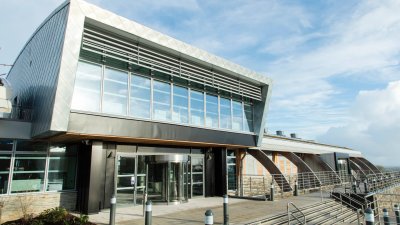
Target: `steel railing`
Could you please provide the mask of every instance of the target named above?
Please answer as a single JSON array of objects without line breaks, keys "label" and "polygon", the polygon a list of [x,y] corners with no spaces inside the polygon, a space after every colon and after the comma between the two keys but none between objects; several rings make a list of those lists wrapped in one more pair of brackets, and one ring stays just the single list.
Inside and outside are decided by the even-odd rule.
[{"label": "steel railing", "polygon": [[[306,220],[306,216],[305,215],[294,203],[290,202],[288,202],[287,207],[288,224],[290,224],[291,220],[292,217],[296,219],[300,224],[307,224]],[[297,217],[295,213],[300,213],[303,219],[303,222]],[[295,210],[294,212],[290,210],[290,206],[292,206]]]}]

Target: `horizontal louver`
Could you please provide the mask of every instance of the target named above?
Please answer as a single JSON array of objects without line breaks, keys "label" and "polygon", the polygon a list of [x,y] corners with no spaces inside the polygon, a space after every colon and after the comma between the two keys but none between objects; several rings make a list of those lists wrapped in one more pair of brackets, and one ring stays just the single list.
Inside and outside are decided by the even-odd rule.
[{"label": "horizontal louver", "polygon": [[257,100],[261,100],[261,88],[255,85],[227,76],[200,67],[192,63],[171,57],[165,54],[153,50],[147,47],[136,44],[132,44],[118,38],[86,28],[85,27],[83,39],[82,49],[88,51],[126,62],[174,76],[186,79],[188,81],[230,92],[246,97]]}]

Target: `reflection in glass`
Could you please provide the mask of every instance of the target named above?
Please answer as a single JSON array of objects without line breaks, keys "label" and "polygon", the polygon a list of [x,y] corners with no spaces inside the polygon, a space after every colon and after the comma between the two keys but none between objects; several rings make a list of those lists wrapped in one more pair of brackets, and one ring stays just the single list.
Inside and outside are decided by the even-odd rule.
[{"label": "reflection in glass", "polygon": [[120,71],[109,68],[106,68],[104,75],[104,83],[102,111],[106,113],[121,115],[127,115],[127,97],[128,89],[127,91],[128,77],[128,73]]},{"label": "reflection in glass", "polygon": [[252,105],[244,103],[244,114],[245,118],[244,123],[244,131],[252,132],[253,130],[253,109]]},{"label": "reflection in glass", "polygon": [[218,97],[213,95],[206,94],[206,125],[207,127],[218,128]]},{"label": "reflection in glass", "polygon": [[204,161],[203,157],[191,157],[192,177],[192,195],[193,197],[198,196],[203,196],[203,190],[204,184],[203,180],[204,176],[204,170],[203,172],[204,166]]},{"label": "reflection in glass", "polygon": [[46,152],[48,147],[48,143],[46,142],[40,142],[22,141],[17,141],[16,148],[17,151],[23,151],[40,152]]},{"label": "reflection in glass", "polygon": [[188,89],[183,87],[175,86],[173,88],[173,111],[172,120],[178,122],[183,123],[187,123],[188,121]]},{"label": "reflection in glass", "polygon": [[237,101],[232,101],[232,110],[233,114],[232,121],[232,129],[235,130],[242,130],[243,128],[243,112],[242,103]]},{"label": "reflection in glass", "polygon": [[13,145],[13,140],[1,139],[0,140],[0,151],[12,151]]},{"label": "reflection in glass", "polygon": [[40,155],[20,155],[18,154],[15,156],[14,169],[11,188],[11,193],[28,192],[34,192],[41,191],[43,186],[46,160],[46,154]]},{"label": "reflection in glass", "polygon": [[101,94],[100,96],[101,84],[101,66],[81,61],[79,61],[77,70],[76,74],[74,91],[73,96],[71,108],[78,110],[82,110],[94,112],[100,112],[100,100]]},{"label": "reflection in glass", "polygon": [[50,147],[50,155],[48,177],[48,182],[47,191],[73,190],[75,189],[76,174],[77,162],[77,150],[76,146],[54,145]]},{"label": "reflection in glass", "polygon": [[158,120],[170,120],[171,118],[171,91],[170,84],[154,80],[153,85],[153,119]]},{"label": "reflection in glass", "polygon": [[203,92],[193,91],[193,89],[190,93],[190,104],[191,120],[191,124],[196,125],[204,126],[204,97]]},{"label": "reflection in glass", "polygon": [[236,165],[229,165],[227,166],[228,174],[228,190],[236,190]]},{"label": "reflection in glass", "polygon": [[118,156],[117,165],[117,195],[118,203],[121,204],[130,204],[134,203],[134,187],[136,182],[135,175],[135,159],[134,157],[130,157]]},{"label": "reflection in glass", "polygon": [[220,98],[220,128],[230,129],[232,128],[231,115],[231,103],[230,99],[222,98]]},{"label": "reflection in glass", "polygon": [[149,78],[141,77],[143,76],[132,75],[131,77],[130,92],[130,115],[135,117],[146,118],[150,118],[150,111],[151,89],[151,82]]},{"label": "reflection in glass", "polygon": [[6,194],[8,189],[8,180],[9,176],[10,168],[11,155],[7,154],[0,154],[0,194]]}]

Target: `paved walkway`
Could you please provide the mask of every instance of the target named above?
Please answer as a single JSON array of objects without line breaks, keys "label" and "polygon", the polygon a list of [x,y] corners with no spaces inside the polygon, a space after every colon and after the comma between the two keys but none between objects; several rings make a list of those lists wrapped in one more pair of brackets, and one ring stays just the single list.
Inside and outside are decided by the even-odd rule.
[{"label": "paved walkway", "polygon": [[[214,214],[214,224],[222,224],[223,220],[223,216],[222,197],[212,197],[206,198],[190,199],[188,203],[177,205],[153,205],[153,210],[152,225],[179,224],[204,224],[204,214],[207,209],[211,209]],[[319,192],[276,200],[274,202],[249,200],[230,198],[229,202],[230,224],[242,224],[260,218],[286,212],[287,202],[293,202],[296,206],[301,207],[319,202],[322,200]],[[142,217],[142,206],[118,206],[116,216],[116,223],[122,225],[144,225],[144,217]],[[98,214],[88,216],[91,222],[102,224],[108,224],[109,220],[109,210],[104,210]]]}]

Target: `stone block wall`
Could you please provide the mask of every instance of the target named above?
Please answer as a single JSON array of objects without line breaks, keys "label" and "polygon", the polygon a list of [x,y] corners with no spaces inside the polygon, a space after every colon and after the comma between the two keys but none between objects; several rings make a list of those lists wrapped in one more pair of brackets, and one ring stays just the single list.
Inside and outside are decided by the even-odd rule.
[{"label": "stone block wall", "polygon": [[63,207],[69,210],[74,210],[76,205],[77,192],[56,192],[52,193],[50,192],[48,193],[29,193],[1,196],[0,197],[0,224],[8,221],[17,219],[30,214],[36,215],[47,209],[58,207]]}]

